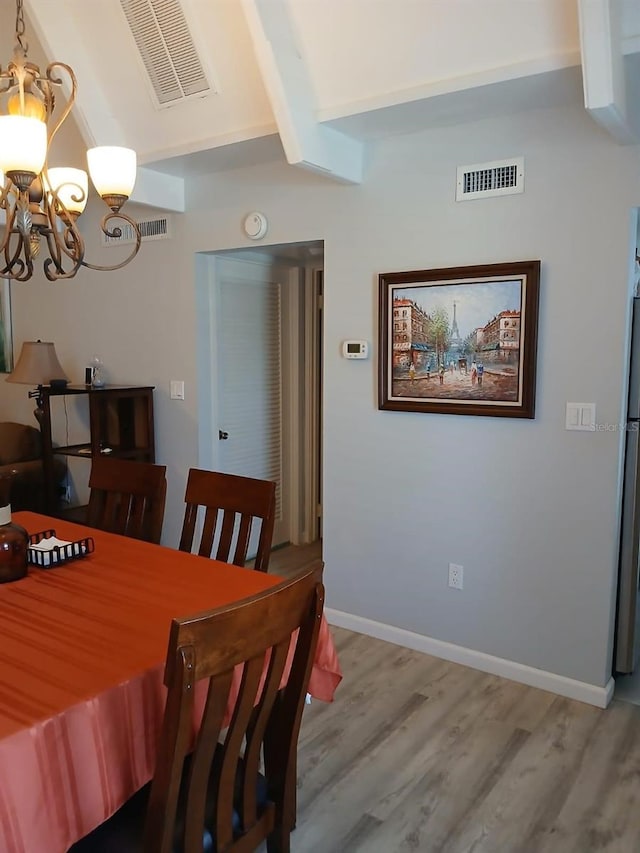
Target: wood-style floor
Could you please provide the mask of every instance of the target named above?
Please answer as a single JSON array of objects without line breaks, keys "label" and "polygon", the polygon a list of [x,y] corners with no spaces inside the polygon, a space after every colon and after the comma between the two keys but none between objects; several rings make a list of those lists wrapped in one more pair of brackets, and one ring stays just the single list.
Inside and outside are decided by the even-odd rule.
[{"label": "wood-style floor", "polygon": [[315,560],[321,557],[321,540],[312,543],[298,546],[290,545],[276,549],[271,552],[268,571],[286,577],[293,575],[303,567]]},{"label": "wood-style floor", "polygon": [[349,631],[332,628],[345,677],[332,704],[315,701],[305,709],[299,744],[298,821],[291,840],[293,853],[393,853],[397,851],[442,851],[448,853],[581,853],[600,851],[636,853],[640,850],[640,707],[615,699],[606,711]]}]

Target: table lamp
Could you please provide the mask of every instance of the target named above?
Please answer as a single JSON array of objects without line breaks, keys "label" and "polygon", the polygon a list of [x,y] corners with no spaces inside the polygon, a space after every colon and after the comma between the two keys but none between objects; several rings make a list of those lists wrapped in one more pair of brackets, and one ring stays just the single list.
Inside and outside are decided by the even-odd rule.
[{"label": "table lamp", "polygon": [[43,385],[48,385],[55,381],[68,382],[68,378],[58,360],[53,342],[27,341],[23,343],[20,355],[11,374],[7,377],[6,381],[38,387],[28,393],[29,398],[36,398],[36,408],[33,414],[41,425],[43,414]]}]

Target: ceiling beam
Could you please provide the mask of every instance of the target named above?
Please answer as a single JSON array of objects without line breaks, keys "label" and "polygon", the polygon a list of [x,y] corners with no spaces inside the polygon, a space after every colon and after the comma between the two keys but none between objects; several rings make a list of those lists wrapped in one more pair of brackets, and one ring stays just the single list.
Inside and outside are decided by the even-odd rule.
[{"label": "ceiling beam", "polygon": [[185,197],[185,182],[183,178],[163,173],[147,168],[138,166],[135,185],[131,197],[131,201],[140,204],[153,207],[162,210],[184,213],[186,208]]},{"label": "ceiling beam", "polygon": [[286,0],[241,0],[266,92],[270,102],[288,163],[328,176],[344,183],[360,184],[363,177],[363,144],[355,139],[317,122],[313,88],[309,72],[296,42],[294,27]]},{"label": "ceiling beam", "polygon": [[634,83],[626,75],[620,16],[620,5],[618,0],[578,0],[579,21],[585,107],[592,117],[600,124],[621,144],[634,144],[640,141],[640,109],[637,98],[631,98],[629,90]]}]

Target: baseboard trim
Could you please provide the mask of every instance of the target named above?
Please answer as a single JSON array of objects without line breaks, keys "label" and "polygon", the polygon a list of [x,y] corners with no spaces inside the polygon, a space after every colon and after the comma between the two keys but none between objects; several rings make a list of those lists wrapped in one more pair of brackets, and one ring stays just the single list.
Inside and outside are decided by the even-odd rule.
[{"label": "baseboard trim", "polygon": [[330,608],[325,608],[325,615],[330,624],[370,636],[496,675],[602,708],[607,707],[613,695],[615,681],[613,677],[602,687],[573,679],[423,635],[400,628]]}]

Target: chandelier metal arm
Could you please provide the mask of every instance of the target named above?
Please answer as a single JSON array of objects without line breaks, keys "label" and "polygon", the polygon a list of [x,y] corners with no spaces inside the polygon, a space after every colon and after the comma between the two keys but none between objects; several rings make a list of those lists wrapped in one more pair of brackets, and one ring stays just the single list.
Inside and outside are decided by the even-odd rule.
[{"label": "chandelier metal arm", "polygon": [[[62,234],[54,228],[34,226],[28,234],[23,233],[16,221],[18,210],[17,204],[10,212],[0,250],[4,253],[5,265],[0,271],[0,277],[21,281],[28,280],[33,272],[33,255],[30,237],[35,232],[36,239],[45,238],[49,257],[44,259],[43,268],[44,274],[49,281],[73,278],[81,266],[98,271],[112,271],[122,268],[135,257],[141,247],[141,236],[138,224],[129,216],[121,212],[109,212],[103,217],[100,227],[105,235],[112,238],[119,238],[123,231],[118,227],[108,227],[111,222],[120,220],[128,223],[137,237],[131,251],[121,262],[111,265],[97,265],[85,260],[85,243],[73,217],[69,214],[55,192],[50,192],[43,201],[45,212],[49,221],[56,221],[56,215],[67,220]],[[71,262],[69,268],[65,269],[66,261]]]},{"label": "chandelier metal arm", "polygon": [[[35,258],[39,258],[44,248],[48,254],[43,263],[43,271],[48,280],[72,278],[82,266],[99,271],[112,271],[122,268],[134,258],[140,249],[141,236],[138,224],[119,209],[130,196],[135,178],[135,152],[116,146],[97,147],[92,150],[90,168],[96,189],[111,211],[103,217],[100,228],[107,237],[118,238],[122,233],[120,228],[111,226],[114,219],[128,223],[137,240],[125,260],[113,265],[92,264],[85,260],[85,244],[76,222],[87,201],[87,173],[81,170],[70,168],[49,168],[48,159],[52,141],[74,107],[77,91],[76,75],[70,65],[56,61],[50,63],[43,72],[27,58],[28,45],[25,36],[24,0],[16,0],[15,42],[12,61],[4,69],[0,65],[0,99],[5,109],[1,110],[2,132],[0,143],[10,142],[2,147],[5,181],[0,186],[0,209],[6,212],[6,225],[0,237],[0,277],[22,281],[32,278]],[[52,118],[59,89],[66,89],[57,121]]]},{"label": "chandelier metal arm", "polygon": [[94,265],[82,259],[79,263],[84,267],[98,271],[111,271],[119,269],[123,267],[131,261],[137,254],[140,248],[142,236],[138,225],[132,218],[120,211],[118,212],[110,212],[105,215],[101,222],[101,230],[107,237],[114,238],[119,238],[122,233],[119,226],[110,231],[107,226],[110,221],[114,219],[123,220],[132,226],[136,239],[135,245],[129,255],[123,259],[120,263],[112,265]]},{"label": "chandelier metal arm", "polygon": [[[0,277],[14,279],[20,281],[28,280],[31,276],[33,271],[33,264],[30,252],[25,245],[27,242],[22,234],[14,227],[12,221],[7,221],[6,225],[4,238],[2,246],[2,250],[5,260],[5,266],[0,272]],[[25,261],[20,256],[24,249]],[[12,242],[14,247],[13,255],[11,251]],[[17,239],[11,240],[12,235]]]},{"label": "chandelier metal arm", "polygon": [[[69,218],[62,235],[53,229],[46,229],[45,234],[50,257],[45,259],[43,266],[43,270],[47,279],[51,281],[62,279],[68,279],[74,277],[80,267],[84,256],[85,248],[83,239],[72,218]],[[71,261],[71,267],[66,271],[64,266],[65,257]]]},{"label": "chandelier metal arm", "polygon": [[7,82],[0,86],[0,96],[8,92],[13,88],[15,88],[16,84],[15,75],[10,69],[11,65],[7,70],[2,70],[0,65],[0,80],[4,80]]},{"label": "chandelier metal arm", "polygon": [[[78,246],[77,255],[67,248],[66,228],[64,240],[60,241],[60,235],[52,229],[48,229],[44,232],[50,257],[44,259],[43,268],[46,278],[50,281],[55,281],[61,279],[66,279],[74,277],[78,270],[84,253],[84,246],[81,236],[77,233]],[[65,270],[64,265],[65,256],[71,260],[72,264],[69,270]]]},{"label": "chandelier metal arm", "polygon": [[[66,271],[62,267],[58,267],[52,258],[50,257],[44,260],[43,265],[43,271],[47,279],[52,282],[73,278],[76,274],[80,266],[79,262],[75,264],[72,268]],[[55,267],[55,271],[52,271],[51,267]]]},{"label": "chandelier metal arm", "polygon": [[40,78],[46,101],[51,100],[51,108],[50,113],[52,112],[55,100],[51,84],[58,86],[63,86],[63,80],[59,77],[55,77],[53,74],[54,69],[59,68],[64,70],[68,77],[68,81],[71,86],[70,94],[59,119],[48,135],[48,150],[50,150],[51,143],[57,132],[69,114],[75,103],[77,88],[77,80],[74,71],[68,64],[59,62],[53,62],[47,67],[44,78]]},{"label": "chandelier metal arm", "polygon": [[9,194],[11,186],[10,182],[7,180],[4,185],[0,185],[0,209],[8,209],[9,205]]},{"label": "chandelier metal arm", "polygon": [[[56,190],[52,189],[43,198],[44,212],[49,223],[64,223],[64,229],[62,234],[54,227],[48,227],[40,231],[46,236],[49,250],[57,268],[62,271],[62,257],[63,253],[76,264],[78,257],[78,253],[84,254],[84,243],[73,216],[67,209],[59,195],[61,187]],[[79,197],[84,195],[82,188],[69,182],[63,186],[73,186]]]}]

